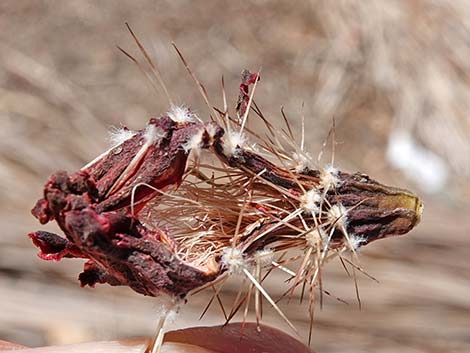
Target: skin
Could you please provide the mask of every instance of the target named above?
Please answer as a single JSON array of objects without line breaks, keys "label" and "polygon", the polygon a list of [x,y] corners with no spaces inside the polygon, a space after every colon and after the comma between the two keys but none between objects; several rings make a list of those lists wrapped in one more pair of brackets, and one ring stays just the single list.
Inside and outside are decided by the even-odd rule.
[{"label": "skin", "polygon": [[[233,353],[238,352],[261,353],[273,353],[277,352],[292,353],[313,353],[308,347],[294,338],[276,329],[263,325],[259,333],[254,323],[248,323],[243,327],[239,322],[225,326],[199,327],[190,328],[168,332],[165,336],[165,342],[160,353]],[[83,343],[74,345],[33,348],[29,348],[0,340],[0,352],[14,351],[26,353],[80,353],[84,352],[105,353],[143,353],[148,345],[148,340],[139,339],[135,340]]]}]

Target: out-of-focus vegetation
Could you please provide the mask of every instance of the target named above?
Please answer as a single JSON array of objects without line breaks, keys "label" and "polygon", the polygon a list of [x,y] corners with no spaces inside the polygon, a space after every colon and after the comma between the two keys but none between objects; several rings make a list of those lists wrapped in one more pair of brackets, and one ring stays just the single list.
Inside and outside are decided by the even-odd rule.
[{"label": "out-of-focus vegetation", "polygon": [[[359,276],[362,311],[358,310],[353,282],[338,263],[330,264],[324,276],[324,288],[350,303],[346,305],[325,296],[323,310],[318,309],[312,346],[319,352],[468,352],[470,348],[470,227],[469,214],[470,132],[470,5],[465,1],[300,1],[296,2],[266,1],[226,2],[212,1],[8,1],[0,5],[0,338],[35,345],[152,334],[159,300],[138,296],[128,289],[103,286],[81,290],[75,277],[82,264],[64,260],[60,264],[40,261],[26,234],[41,227],[29,213],[47,177],[56,169],[76,170],[107,147],[107,131],[111,125],[123,124],[136,129],[168,109],[164,94],[155,92],[138,68],[116,49],[117,44],[141,58],[123,24],[129,22],[158,64],[176,102],[189,105],[203,118],[209,113],[192,81],[170,47],[171,40],[177,44],[217,105],[222,106],[220,82],[223,74],[231,107],[235,105],[241,69],[263,70],[254,99],[272,121],[281,123],[281,105],[300,135],[300,117],[303,102],[308,135],[307,146],[316,156],[334,117],[336,121],[336,162],[345,170],[360,170],[385,183],[406,187],[422,194],[426,206],[421,225],[406,237],[377,242],[361,250],[361,263],[381,284]],[[201,322],[197,320],[211,293],[191,297],[172,326],[224,323],[216,305]],[[286,309],[305,339],[308,328],[306,310],[295,298]],[[287,329],[266,304],[264,323]],[[236,295],[236,283],[225,292],[226,299]],[[254,118],[249,124],[261,130],[262,126]],[[271,281],[272,293],[282,294]]]}]

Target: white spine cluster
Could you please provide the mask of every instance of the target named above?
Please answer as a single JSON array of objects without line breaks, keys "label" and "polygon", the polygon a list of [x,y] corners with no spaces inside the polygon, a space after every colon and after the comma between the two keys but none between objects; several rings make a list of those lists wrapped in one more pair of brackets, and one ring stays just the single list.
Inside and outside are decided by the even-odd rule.
[{"label": "white spine cluster", "polygon": [[301,198],[301,205],[304,210],[314,216],[319,212],[320,203],[322,198],[320,193],[315,189],[311,189],[305,193]]},{"label": "white spine cluster", "polygon": [[339,172],[337,168],[336,168],[332,165],[328,165],[322,170],[320,178],[320,186],[322,187],[325,192],[329,190],[334,187],[338,187],[341,183],[339,179]]},{"label": "white spine cluster", "polygon": [[367,240],[364,236],[356,235],[351,235],[349,239],[349,243],[352,249],[350,250],[356,250],[360,248]]},{"label": "white spine cluster", "polygon": [[154,144],[156,143],[163,138],[166,134],[162,129],[152,124],[149,125],[148,124],[144,132],[145,144],[145,145],[149,146]]},{"label": "white spine cluster", "polygon": [[331,207],[328,211],[328,220],[332,223],[334,223],[336,227],[342,229],[346,229],[347,223],[348,222],[347,215],[347,211],[345,207],[341,204],[336,204],[331,206]]},{"label": "white spine cluster", "polygon": [[183,105],[179,106],[174,106],[170,107],[172,108],[167,112],[167,114],[172,120],[176,122],[183,123],[193,122],[197,119],[194,113],[191,112],[190,109]]},{"label": "white spine cluster", "polygon": [[246,138],[244,134],[240,134],[239,132],[231,132],[225,136],[224,141],[224,152],[225,156],[236,156],[237,154],[237,149],[242,148],[246,142]]},{"label": "white spine cluster", "polygon": [[112,147],[115,147],[120,145],[124,142],[132,137],[136,134],[136,132],[123,127],[118,128],[114,127],[109,131],[109,138],[108,138],[111,143]]},{"label": "white spine cluster", "polygon": [[306,173],[311,170],[315,169],[314,163],[310,153],[308,152],[303,152],[301,153],[293,153],[293,158],[295,170],[298,173]]},{"label": "white spine cluster", "polygon": [[191,137],[183,146],[184,151],[187,153],[191,152],[189,151],[194,151],[194,152],[198,157],[200,154],[203,136],[205,131],[205,129],[201,129]]},{"label": "white spine cluster", "polygon": [[213,124],[209,124],[206,126],[206,130],[209,136],[213,141],[217,131],[217,125]]},{"label": "white spine cluster", "polygon": [[223,265],[227,268],[230,274],[241,274],[246,267],[247,269],[247,263],[243,256],[243,252],[240,249],[228,246],[223,249],[222,260]]},{"label": "white spine cluster", "polygon": [[119,128],[112,127],[109,132],[109,138],[108,138],[111,143],[111,147],[106,151],[95,158],[82,167],[81,170],[85,170],[94,164],[99,160],[103,158],[109,154],[113,149],[117,147],[114,153],[119,153],[123,150],[119,146],[127,140],[131,138],[137,134],[137,132],[128,129],[123,127]]}]

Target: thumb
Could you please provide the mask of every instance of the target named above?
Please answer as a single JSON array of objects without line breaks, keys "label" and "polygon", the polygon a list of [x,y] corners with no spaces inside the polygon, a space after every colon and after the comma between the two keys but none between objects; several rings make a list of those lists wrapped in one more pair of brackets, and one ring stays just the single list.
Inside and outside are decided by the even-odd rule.
[{"label": "thumb", "polygon": [[203,348],[218,353],[235,353],[239,352],[262,353],[313,353],[307,346],[291,336],[277,329],[267,326],[261,325],[259,331],[255,323],[234,323],[223,326],[205,327],[196,327],[167,332],[164,339],[165,342],[184,343],[184,344]]},{"label": "thumb", "polygon": [[[285,333],[276,329],[262,325],[259,332],[255,323],[248,323],[244,325],[240,323],[235,323],[224,326],[202,327],[196,327],[166,332],[161,353],[235,353],[239,352],[262,353],[313,353],[307,346]],[[73,345],[30,348],[0,342],[0,352],[14,351],[20,353],[143,353],[148,352],[149,340],[139,339],[138,340],[116,341],[82,343]]]}]

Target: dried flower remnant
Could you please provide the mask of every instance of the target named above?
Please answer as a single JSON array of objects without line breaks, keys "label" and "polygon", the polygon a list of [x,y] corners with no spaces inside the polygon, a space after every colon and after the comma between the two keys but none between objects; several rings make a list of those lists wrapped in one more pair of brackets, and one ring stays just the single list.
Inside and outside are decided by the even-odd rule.
[{"label": "dried flower remnant", "polygon": [[[87,258],[84,269],[79,278],[82,286],[100,283],[129,286],[134,290],[145,295],[156,296],[163,292],[180,299],[205,287],[212,287],[216,298],[226,280],[231,274],[244,276],[250,284],[244,296],[241,291],[227,316],[228,322],[244,304],[245,317],[253,294],[257,321],[261,319],[261,302],[263,298],[293,327],[261,283],[274,270],[284,271],[291,276],[286,294],[300,286],[309,293],[311,318],[321,268],[326,261],[379,239],[407,233],[419,222],[422,206],[421,201],[409,191],[383,185],[360,173],[350,174],[331,166],[316,170],[309,154],[304,151],[304,137],[299,148],[291,134],[275,129],[253,103],[253,90],[249,95],[249,86],[258,84],[259,74],[244,71],[237,107],[237,118],[230,117],[226,109],[217,111],[216,121],[205,123],[187,108],[174,106],[166,116],[151,119],[144,129],[134,132],[124,131],[111,148],[76,173],[56,172],[45,183],[43,199],[38,201],[32,212],[43,224],[55,219],[67,238],[40,230],[29,235],[40,249],[39,256],[47,260],[59,260],[64,257]],[[265,140],[245,126],[250,108],[263,119],[271,136]],[[295,271],[287,267],[299,258],[301,263]],[[287,250],[297,250],[300,255],[286,257]],[[248,136],[256,141],[256,149],[249,144]],[[286,141],[290,148],[284,147],[280,140]]]},{"label": "dried flower remnant", "polygon": [[[106,282],[112,285],[128,285],[137,292],[147,295],[156,296],[162,291],[178,296],[183,296],[191,289],[216,277],[216,271],[203,272],[180,261],[173,255],[171,235],[159,229],[149,229],[139,222],[138,215],[147,202],[159,198],[166,190],[178,186],[184,173],[188,154],[183,147],[193,136],[212,124],[178,123],[167,117],[151,119],[146,128],[132,135],[86,166],[81,170],[70,175],[65,172],[55,172],[45,184],[43,199],[39,200],[32,212],[43,224],[54,219],[66,235],[67,239],[45,232],[37,232],[29,235],[40,250],[41,258],[58,260],[63,257],[80,257],[88,259],[79,278],[82,285],[92,285]],[[201,147],[206,148],[213,142],[206,132],[201,137]],[[222,130],[211,129],[217,133]]]}]

